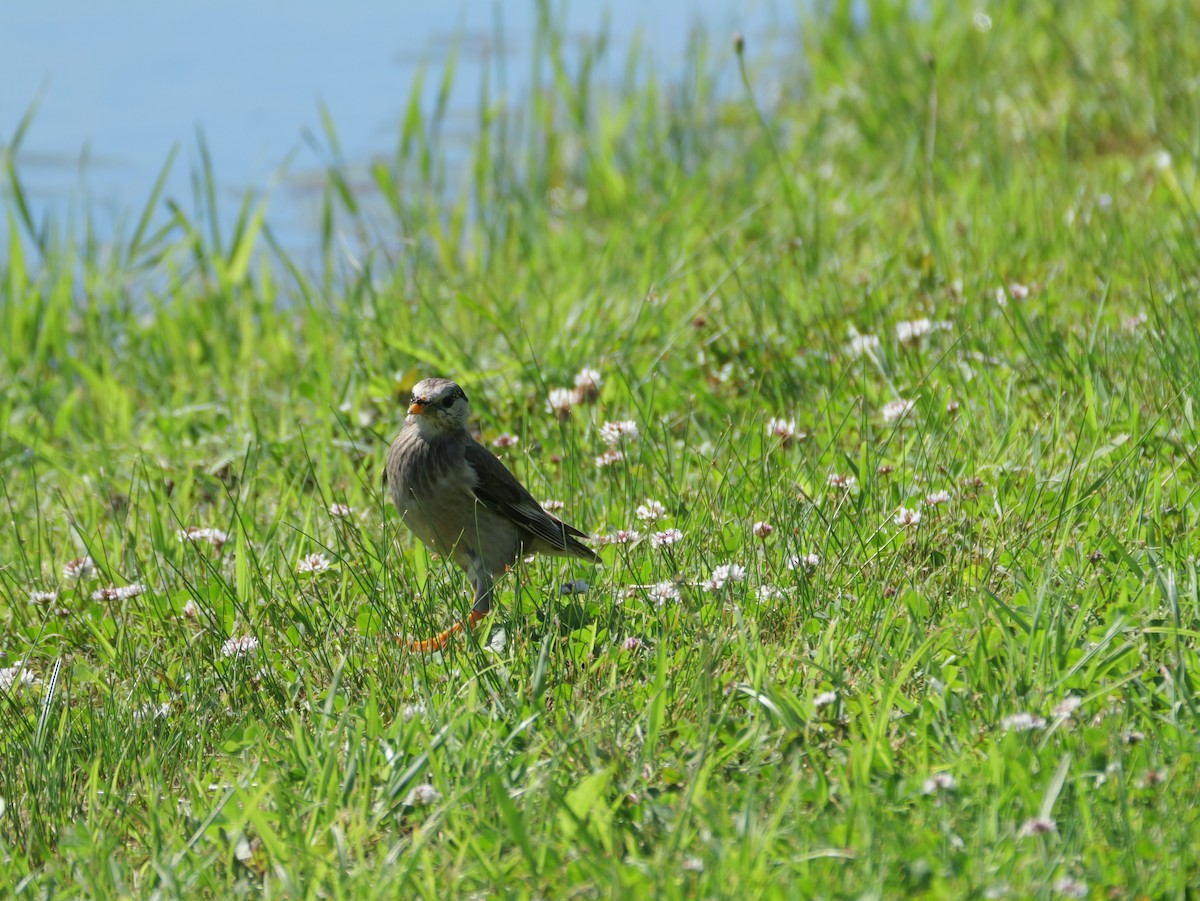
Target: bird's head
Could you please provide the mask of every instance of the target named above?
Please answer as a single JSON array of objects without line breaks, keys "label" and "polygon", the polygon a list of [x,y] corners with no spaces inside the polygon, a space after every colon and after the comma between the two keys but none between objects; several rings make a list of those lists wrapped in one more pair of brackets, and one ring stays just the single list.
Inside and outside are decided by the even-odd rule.
[{"label": "bird's head", "polygon": [[468,429],[470,409],[467,397],[461,388],[451,380],[440,378],[430,378],[420,381],[413,389],[408,414],[407,421],[416,423],[424,435],[451,434]]}]

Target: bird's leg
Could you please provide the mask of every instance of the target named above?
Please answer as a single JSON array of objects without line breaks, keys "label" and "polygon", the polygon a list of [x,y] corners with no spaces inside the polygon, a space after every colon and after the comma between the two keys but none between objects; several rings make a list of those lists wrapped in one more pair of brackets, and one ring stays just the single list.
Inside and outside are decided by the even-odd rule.
[{"label": "bird's leg", "polygon": [[[473,607],[466,620],[468,627],[472,630],[491,610],[492,578],[478,569],[474,580],[475,598]],[[464,627],[462,621],[454,623],[447,629],[430,639],[410,642],[410,650],[414,652],[427,653],[442,650],[454,634],[463,631]]]}]

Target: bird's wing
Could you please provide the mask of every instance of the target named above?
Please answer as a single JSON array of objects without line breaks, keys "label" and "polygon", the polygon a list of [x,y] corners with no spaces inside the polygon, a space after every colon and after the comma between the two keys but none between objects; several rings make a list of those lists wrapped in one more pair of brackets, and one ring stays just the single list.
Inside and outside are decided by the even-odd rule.
[{"label": "bird's wing", "polygon": [[561,550],[592,552],[574,540],[574,537],[587,538],[587,534],[547,513],[506,467],[486,448],[472,440],[465,447],[465,460],[475,475],[475,483],[471,489],[480,502],[502,514],[523,529]]}]

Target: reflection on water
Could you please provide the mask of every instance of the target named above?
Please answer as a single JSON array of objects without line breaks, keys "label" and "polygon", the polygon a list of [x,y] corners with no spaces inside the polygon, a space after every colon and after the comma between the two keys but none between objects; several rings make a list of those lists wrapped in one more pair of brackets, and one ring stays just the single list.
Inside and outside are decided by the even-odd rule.
[{"label": "reflection on water", "polygon": [[[147,0],[102,6],[82,0],[64,0],[51,4],[4,4],[0,11],[0,143],[7,144],[32,104],[38,105],[18,157],[19,171],[35,217],[64,220],[84,203],[102,236],[139,212],[173,146],[183,150],[164,191],[190,209],[191,171],[198,163],[198,134],[202,132],[225,202],[229,216],[244,189],[274,186],[269,219],[284,246],[297,251],[313,243],[312,203],[305,200],[323,181],[319,174],[328,150],[318,108],[324,103],[336,127],[341,158],[352,166],[394,151],[405,106],[424,66],[423,96],[428,107],[435,102],[443,68],[453,56],[456,68],[449,106],[448,133],[468,138],[474,125],[483,75],[490,73],[492,93],[517,103],[533,77],[530,61],[538,13],[536,3],[435,3],[362,0],[346,5],[306,0],[247,3],[224,0],[160,3]],[[777,35],[797,21],[792,0],[669,0],[652,4],[639,0],[609,0],[605,3],[576,2],[555,15],[568,36],[595,35],[607,27],[611,42],[599,78],[620,78],[629,47],[640,34],[647,62],[665,77],[679,77],[691,28],[701,26],[724,53],[724,38],[736,28],[753,35]]]}]

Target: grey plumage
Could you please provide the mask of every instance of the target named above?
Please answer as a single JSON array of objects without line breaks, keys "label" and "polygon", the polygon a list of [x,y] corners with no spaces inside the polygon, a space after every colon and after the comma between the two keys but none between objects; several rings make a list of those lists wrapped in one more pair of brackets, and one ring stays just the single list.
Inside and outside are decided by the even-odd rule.
[{"label": "grey plumage", "polygon": [[464,391],[449,379],[429,378],[414,386],[408,418],[388,452],[385,476],[393,499],[407,527],[431,549],[451,559],[466,572],[476,591],[472,622],[490,609],[493,580],[524,554],[537,553],[597,560],[595,553],[578,540],[588,535],[549,514],[491,452],[472,438],[467,429],[471,412]]}]

